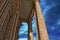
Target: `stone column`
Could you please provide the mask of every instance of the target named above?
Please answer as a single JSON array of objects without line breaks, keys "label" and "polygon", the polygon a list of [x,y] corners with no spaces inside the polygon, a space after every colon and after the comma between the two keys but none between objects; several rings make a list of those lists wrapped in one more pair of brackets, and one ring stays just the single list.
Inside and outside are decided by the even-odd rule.
[{"label": "stone column", "polygon": [[28,24],[28,40],[33,40],[33,36],[32,27],[32,21],[33,20],[29,19]]},{"label": "stone column", "polygon": [[39,1],[37,0],[35,2],[36,12],[38,13],[36,14],[37,18],[38,29],[39,35],[38,33],[39,40],[49,40],[46,28],[44,21],[42,14],[40,7]]},{"label": "stone column", "polygon": [[37,22],[36,13],[37,12],[33,11],[34,13],[34,19],[35,17],[34,21],[35,19],[36,31],[36,40],[39,40],[38,35],[38,28],[37,24],[38,26]]}]

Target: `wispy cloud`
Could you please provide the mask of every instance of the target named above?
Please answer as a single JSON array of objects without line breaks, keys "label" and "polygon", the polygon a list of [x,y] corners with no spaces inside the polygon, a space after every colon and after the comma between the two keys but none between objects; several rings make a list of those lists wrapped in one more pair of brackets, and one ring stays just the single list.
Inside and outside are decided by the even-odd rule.
[{"label": "wispy cloud", "polygon": [[[58,40],[58,38],[60,35],[60,0],[42,0],[44,1],[41,0],[41,5],[40,3],[42,11],[45,21],[47,28],[50,39],[51,40]],[[56,34],[56,38],[54,37]],[[51,35],[51,36],[50,37],[50,35]],[[53,37],[52,38],[52,36],[53,36]]]}]

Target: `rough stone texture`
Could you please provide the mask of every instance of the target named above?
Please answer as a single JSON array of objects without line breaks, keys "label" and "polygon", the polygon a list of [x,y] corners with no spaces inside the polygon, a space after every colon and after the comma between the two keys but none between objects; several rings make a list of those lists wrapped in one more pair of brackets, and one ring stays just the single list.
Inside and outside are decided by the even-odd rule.
[{"label": "rough stone texture", "polygon": [[40,8],[39,3],[37,0],[35,3],[37,14],[36,13],[37,17],[37,21],[38,27],[39,32],[38,30],[39,34],[38,33],[39,36],[39,40],[49,40],[48,35],[46,30],[46,26],[44,22],[43,16]]},{"label": "rough stone texture", "polygon": [[[0,0],[1,4],[0,5],[0,40],[17,40],[17,39],[16,35],[18,35],[18,31],[17,32],[18,28],[17,30],[19,23],[19,17],[18,4],[19,1],[17,0],[13,1],[15,0]],[[17,34],[16,34],[16,33],[17,33]]]}]

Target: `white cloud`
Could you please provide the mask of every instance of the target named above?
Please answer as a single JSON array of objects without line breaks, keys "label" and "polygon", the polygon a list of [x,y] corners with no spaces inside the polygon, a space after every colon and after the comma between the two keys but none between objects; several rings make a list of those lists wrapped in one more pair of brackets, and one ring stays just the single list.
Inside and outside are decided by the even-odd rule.
[{"label": "white cloud", "polygon": [[54,30],[55,28],[56,27],[51,27],[51,30]]},{"label": "white cloud", "polygon": [[60,25],[60,20],[58,20],[57,25]]},{"label": "white cloud", "polygon": [[28,27],[27,23],[23,22],[22,24],[24,24],[20,27],[19,31],[19,35],[22,34],[27,34],[28,28]]},{"label": "white cloud", "polygon": [[60,37],[57,38],[60,40]]},{"label": "white cloud", "polygon": [[21,39],[17,39],[20,40],[27,40],[27,38],[19,38]]}]

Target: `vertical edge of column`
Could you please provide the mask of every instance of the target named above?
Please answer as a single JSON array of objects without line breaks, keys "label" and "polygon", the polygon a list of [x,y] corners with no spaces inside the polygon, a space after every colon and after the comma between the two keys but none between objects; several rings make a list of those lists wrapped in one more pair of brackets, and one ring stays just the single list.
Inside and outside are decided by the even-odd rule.
[{"label": "vertical edge of column", "polygon": [[39,35],[38,29],[39,31],[37,21],[36,12],[34,11],[35,22],[36,26],[36,40],[39,40],[41,38],[37,35]]},{"label": "vertical edge of column", "polygon": [[29,19],[28,24],[28,40],[33,40],[33,36],[32,25],[32,19]]},{"label": "vertical edge of column", "polygon": [[35,3],[36,10],[37,16],[37,22],[39,30],[39,32],[40,40],[49,40],[48,35],[46,28],[46,26],[44,22],[43,16],[40,8],[40,4],[39,4],[38,0],[36,0]]}]

